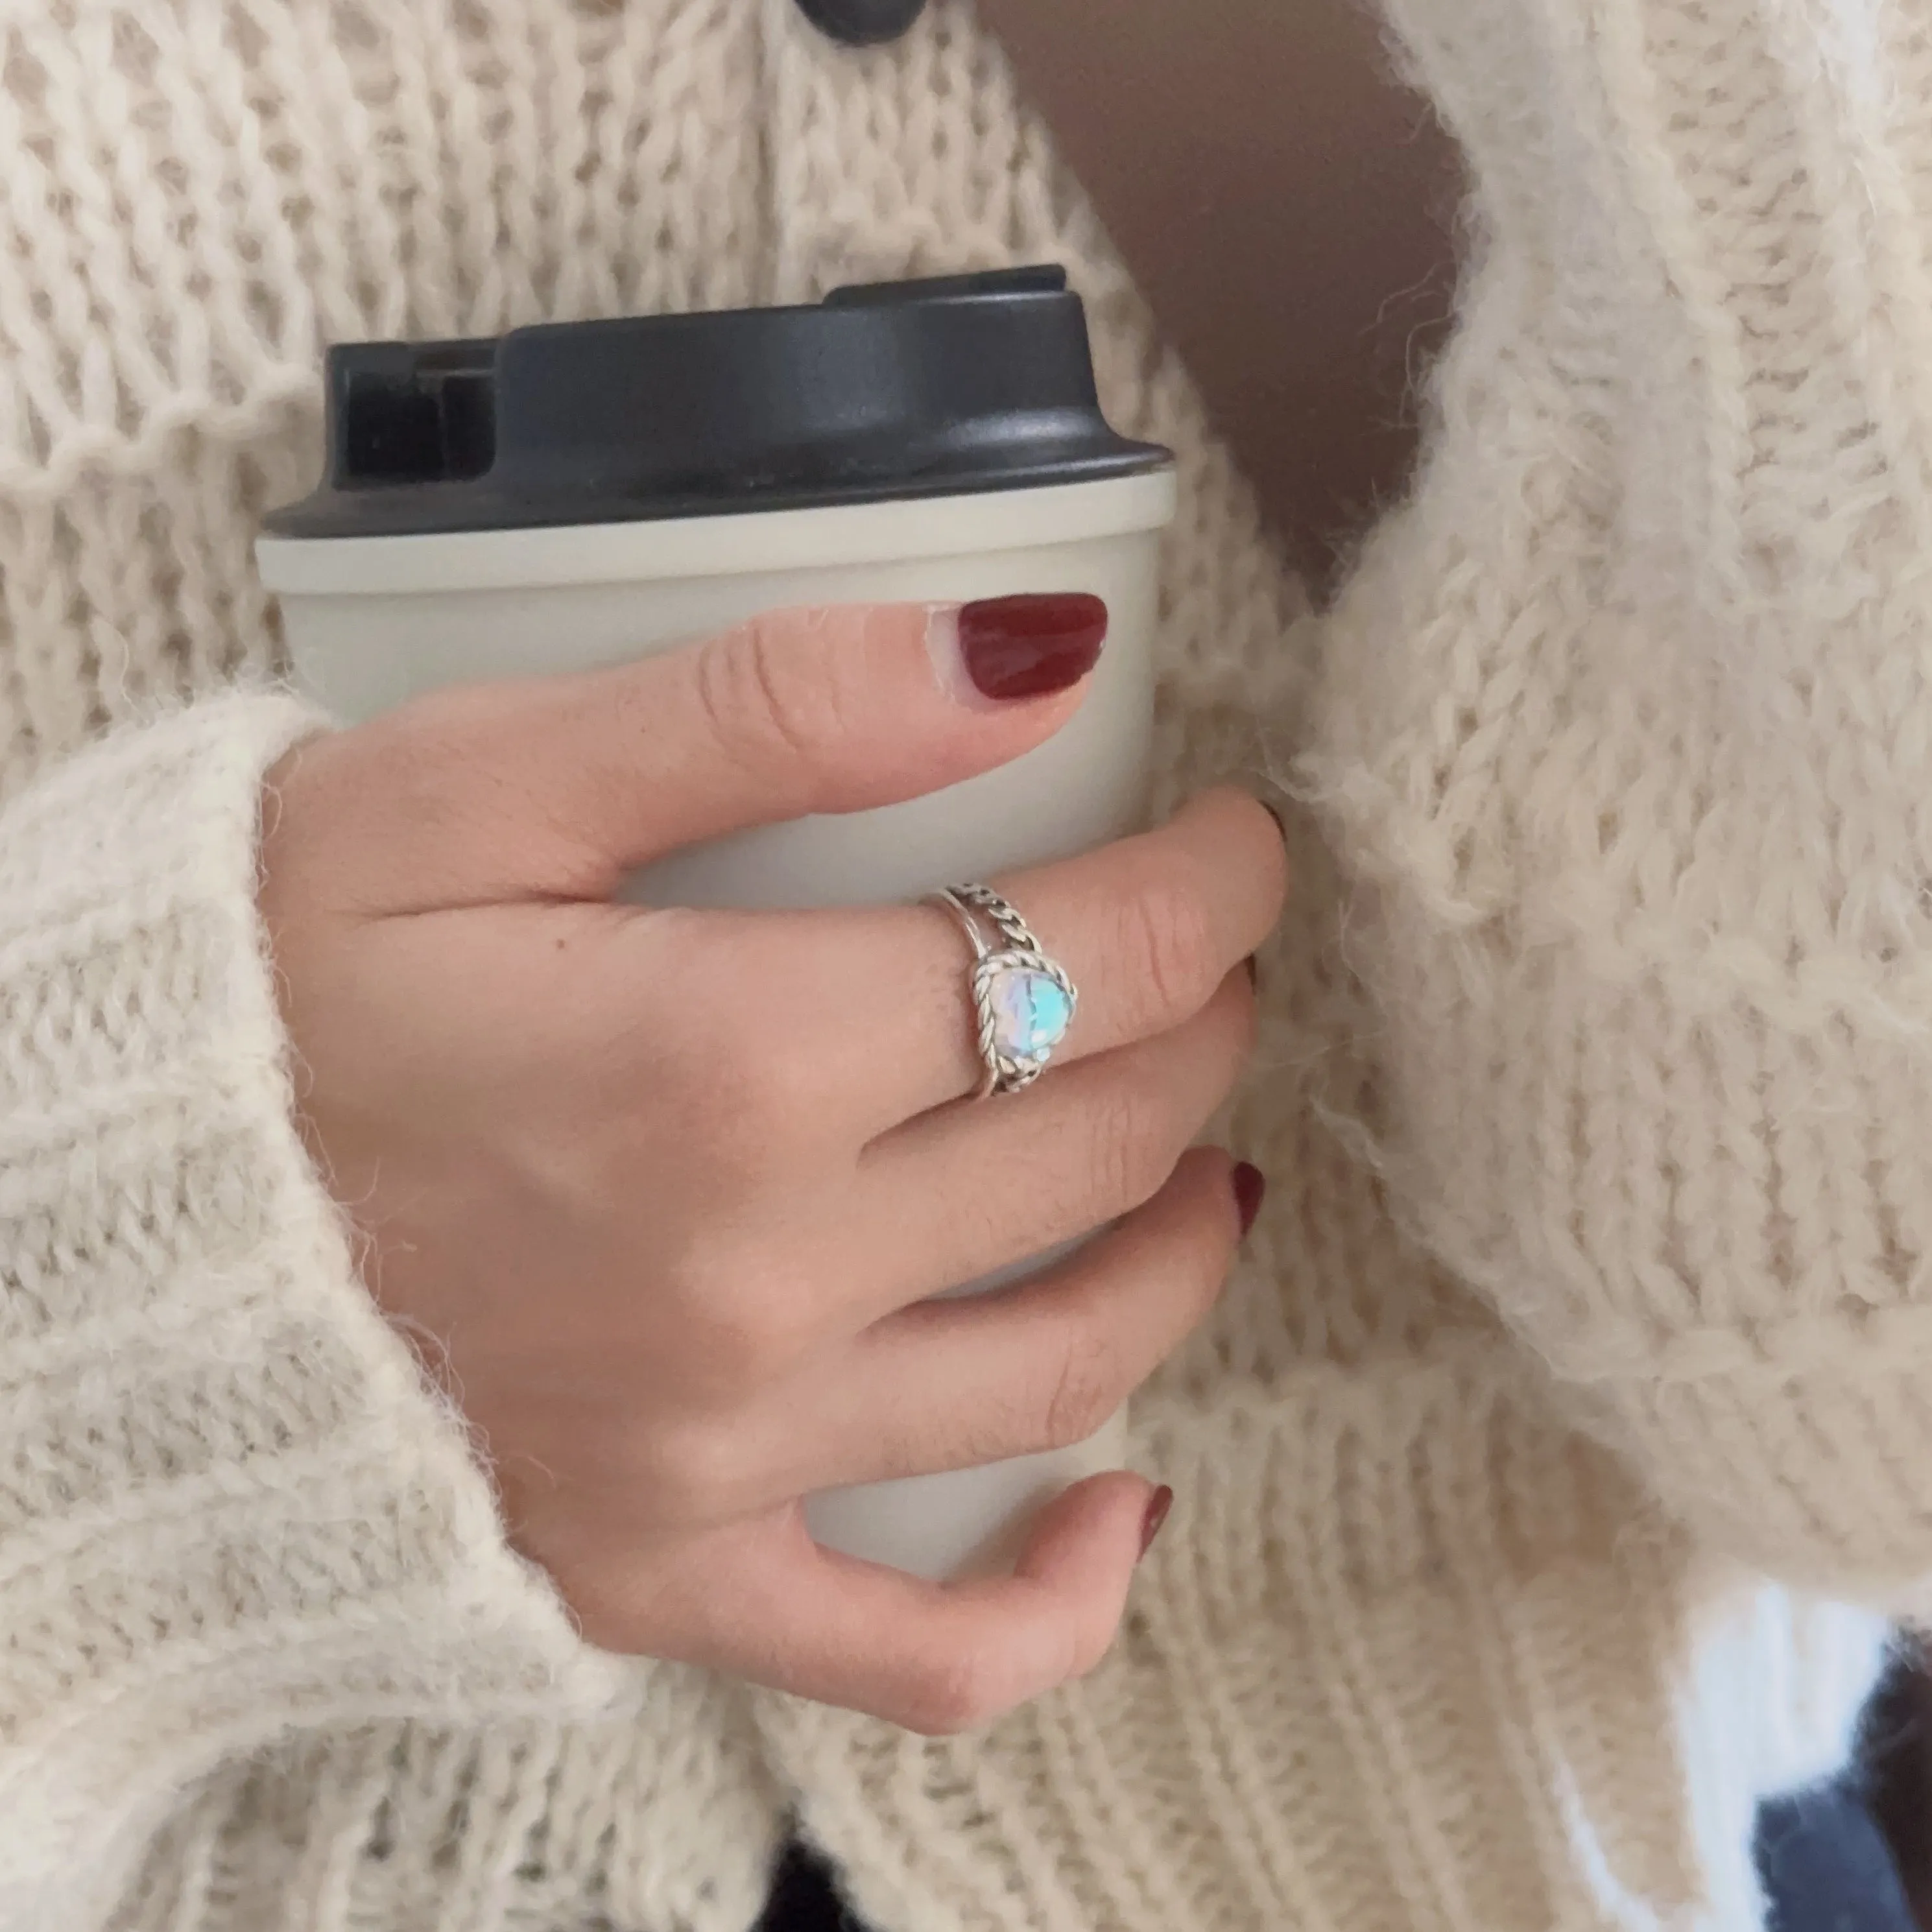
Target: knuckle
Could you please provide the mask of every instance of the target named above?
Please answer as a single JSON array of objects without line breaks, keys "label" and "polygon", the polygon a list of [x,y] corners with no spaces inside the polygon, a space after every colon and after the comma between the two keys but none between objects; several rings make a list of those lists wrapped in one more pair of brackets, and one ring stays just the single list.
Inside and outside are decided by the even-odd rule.
[{"label": "knuckle", "polygon": [[1006,1682],[1008,1673],[985,1648],[968,1648],[934,1660],[921,1671],[910,1690],[902,1718],[905,1727],[922,1735],[938,1738],[957,1736],[983,1728],[1004,1714],[1014,1700]]},{"label": "knuckle", "polygon": [[[1209,1113],[1226,1101],[1241,1081],[1258,1045],[1260,1028],[1260,1004],[1244,974],[1231,974],[1201,1016],[1187,1024],[1189,1054],[1186,1075],[1190,1084],[1198,1094],[1198,1106]],[[1198,1132],[1200,1118],[1192,1123]]]},{"label": "knuckle", "polygon": [[1042,1448],[1058,1450],[1072,1448],[1093,1437],[1112,1416],[1126,1396],[1118,1352],[1100,1334],[1084,1330],[1074,1335],[1060,1351],[1038,1430]]},{"label": "knuckle", "polygon": [[1174,1129],[1165,1098],[1144,1082],[1124,1080],[1096,1102],[1090,1121],[1089,1164],[1095,1198],[1118,1213],[1143,1204],[1164,1184],[1178,1158]]},{"label": "knuckle", "polygon": [[650,1487],[655,1513],[668,1522],[710,1522],[736,1513],[752,1486],[756,1460],[740,1418],[659,1417],[653,1419],[633,1458],[637,1475]]},{"label": "knuckle", "polygon": [[711,1051],[697,1056],[689,1070],[688,1122],[711,1155],[736,1175],[752,1174],[784,1166],[809,1126],[809,1094],[784,1056],[760,1056],[748,1041],[724,1030]]},{"label": "knuckle", "polygon": [[678,1366],[685,1385],[693,1394],[714,1398],[742,1396],[772,1387],[794,1373],[817,1339],[817,1324],[811,1317],[812,1298],[802,1286],[766,1258],[686,1268],[674,1292],[678,1312]]},{"label": "knuckle", "polygon": [[1150,1025],[1163,1025],[1199,1009],[1213,993],[1222,975],[1215,954],[1208,910],[1197,887],[1183,877],[1166,876],[1149,880],[1124,903],[1122,956],[1129,962],[1144,1002],[1143,1018]]},{"label": "knuckle", "polygon": [[1180,1286],[1189,1333],[1218,1304],[1230,1279],[1238,1250],[1228,1236],[1225,1210],[1218,1204],[1210,1216],[1205,1216],[1196,1251],[1198,1258],[1196,1265],[1184,1270]]},{"label": "knuckle", "polygon": [[1169,1332],[1162,1338],[1162,1356],[1180,1347],[1217,1306],[1229,1278],[1235,1257],[1224,1234],[1204,1224],[1190,1254],[1173,1272],[1171,1296],[1166,1305]]},{"label": "knuckle", "polygon": [[826,667],[817,652],[806,663],[793,638],[769,615],[748,620],[700,653],[697,662],[698,698],[703,714],[716,738],[742,762],[768,776],[774,766],[799,767],[806,774],[816,773],[827,763],[842,734],[842,694],[837,679],[819,675]]},{"label": "knuckle", "polygon": [[712,1313],[706,1324],[706,1353],[712,1381],[728,1389],[763,1390],[781,1384],[797,1370],[809,1346],[806,1324],[777,1297],[740,1291],[731,1306]]},{"label": "knuckle", "polygon": [[811,1055],[756,1037],[741,1027],[738,1042],[728,1057],[734,1084],[733,1097],[740,1103],[734,1111],[757,1126],[761,1144],[788,1153],[801,1144],[822,1144],[825,1138],[825,1097],[820,1067]]},{"label": "knuckle", "polygon": [[790,1172],[812,1151],[826,1150],[824,1088],[812,1056],[773,1040],[745,1012],[742,1004],[694,987],[691,998],[682,1002],[676,1025],[658,1042],[658,1090],[675,1109],[686,1144],[699,1147],[722,1169],[741,1178]]}]

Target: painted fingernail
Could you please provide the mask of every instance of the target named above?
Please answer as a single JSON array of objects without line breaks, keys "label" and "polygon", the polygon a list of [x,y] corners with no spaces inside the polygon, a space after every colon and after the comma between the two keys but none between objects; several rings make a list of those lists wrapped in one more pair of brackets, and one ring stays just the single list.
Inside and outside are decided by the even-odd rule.
[{"label": "painted fingernail", "polygon": [[1267,1181],[1261,1170],[1250,1162],[1238,1162],[1232,1172],[1232,1187],[1239,1216],[1240,1234],[1244,1239],[1255,1223],[1266,1192]]},{"label": "painted fingernail", "polygon": [[1108,628],[1108,607],[1096,596],[1082,593],[1022,595],[967,603],[958,612],[958,641],[963,663],[974,688],[985,698],[1006,702],[1054,694],[1071,688],[1091,672],[1098,660]]},{"label": "painted fingernail", "polygon": [[1164,1485],[1158,1488],[1150,1498],[1144,1518],[1141,1535],[1140,1557],[1144,1559],[1169,1515],[1175,1496],[1172,1487]]}]

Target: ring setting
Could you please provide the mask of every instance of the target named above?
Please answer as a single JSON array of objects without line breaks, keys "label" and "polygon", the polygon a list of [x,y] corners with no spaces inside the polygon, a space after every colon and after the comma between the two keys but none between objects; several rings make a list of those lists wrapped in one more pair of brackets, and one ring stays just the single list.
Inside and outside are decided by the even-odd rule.
[{"label": "ring setting", "polygon": [[[978,1046],[984,1070],[979,1096],[1018,1092],[1038,1079],[1070,1028],[1078,1003],[1077,989],[1064,970],[1042,951],[1036,938],[1010,903],[984,885],[955,886],[929,896],[928,902],[950,913],[974,949],[970,988],[977,1026]],[[988,943],[988,928],[999,943]]]}]

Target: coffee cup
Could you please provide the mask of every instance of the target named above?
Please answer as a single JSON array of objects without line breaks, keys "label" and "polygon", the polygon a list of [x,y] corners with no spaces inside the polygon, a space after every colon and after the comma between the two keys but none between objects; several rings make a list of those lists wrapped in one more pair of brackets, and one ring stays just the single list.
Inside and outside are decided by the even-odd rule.
[{"label": "coffee cup", "polygon": [[[1057,268],[843,289],[818,305],[526,327],[491,340],[341,346],[328,358],[326,473],[313,494],[268,518],[256,552],[263,583],[278,596],[294,676],[340,724],[354,724],[439,686],[604,668],[693,640],[773,608],[886,602],[958,603],[1032,592],[1094,593],[1108,606],[1108,640],[1075,717],[1047,742],[1008,766],[895,807],[770,826],[674,854],[627,882],[626,896],[651,904],[781,908],[890,902],[1081,852],[1134,830],[1143,814],[1152,724],[1157,546],[1175,505],[1172,455],[1114,434],[1097,405],[1083,309]],[[811,1531],[826,1546],[934,1579],[985,1573],[1008,1564],[1033,1514],[1072,1480],[1121,1464],[1119,1422],[1078,1448],[974,1468],[831,1492],[808,1501]],[[970,1028],[969,952],[962,935],[961,1012],[934,1022]],[[1002,1286],[1046,1264],[1045,1257],[959,1292]]]}]

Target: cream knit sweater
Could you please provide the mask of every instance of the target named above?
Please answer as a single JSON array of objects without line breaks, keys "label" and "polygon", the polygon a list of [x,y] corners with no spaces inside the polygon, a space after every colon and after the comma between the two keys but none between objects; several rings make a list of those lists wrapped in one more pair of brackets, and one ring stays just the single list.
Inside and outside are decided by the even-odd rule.
[{"label": "cream knit sweater", "polygon": [[[832,49],[782,0],[0,0],[0,1932],[745,1932],[788,1811],[842,1864],[858,1904],[890,1932],[1504,1932],[1756,1922],[1746,1840],[1755,1795],[1829,1766],[1870,1674],[1881,1625],[1827,1598],[1924,1605],[1932,1533],[1932,0],[1396,0],[1396,25],[1478,178],[1461,332],[1435,382],[1430,458],[1329,621],[1316,622],[1082,200],[959,0],[876,56]],[[355,1280],[350,1246],[300,1148],[252,898],[258,775],[313,719],[272,688],[277,634],[249,562],[259,512],[299,490],[316,445],[318,347],[332,337],[492,332],[531,318],[808,297],[831,280],[1060,257],[1087,291],[1114,419],[1180,451],[1185,496],[1166,577],[1165,783],[1295,772],[1298,900],[1264,965],[1265,1039],[1238,1133],[1274,1182],[1268,1210],[1224,1310],[1138,1406],[1138,1456],[1180,1492],[1114,1655],[1095,1677],[973,1741],[941,1743],[582,1648],[547,1585],[505,1550],[483,1474]]]}]

